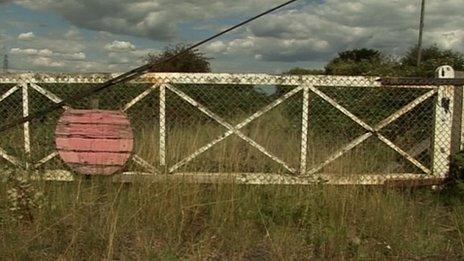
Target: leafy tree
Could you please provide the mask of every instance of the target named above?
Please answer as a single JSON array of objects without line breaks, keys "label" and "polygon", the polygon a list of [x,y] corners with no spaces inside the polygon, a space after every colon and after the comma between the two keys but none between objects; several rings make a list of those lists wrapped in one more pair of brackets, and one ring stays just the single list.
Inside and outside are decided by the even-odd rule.
[{"label": "leafy tree", "polygon": [[378,50],[362,48],[363,49],[356,49],[348,50],[338,53],[338,56],[329,62],[325,68],[326,74],[333,75],[380,75],[385,76],[390,75],[394,75],[398,67],[398,63],[390,57],[383,54]]},{"label": "leafy tree", "polygon": [[[269,102],[270,97],[266,94],[261,92],[252,85],[224,85],[204,84],[200,86],[193,84],[179,84],[176,87],[208,108],[222,116],[228,116],[232,117],[236,114],[243,113],[248,114],[255,111]],[[161,54],[149,54],[146,58],[147,62],[155,63],[152,72],[173,72],[202,73],[211,71],[209,58],[203,53],[197,50],[190,50],[169,62],[163,62],[174,56],[185,51],[189,48],[187,45],[179,44],[178,45],[168,46]],[[194,110],[177,96],[168,96],[167,116],[175,118],[175,123],[190,124],[196,121],[203,119],[204,115]]]},{"label": "leafy tree", "polygon": [[148,62],[155,64],[151,71],[154,72],[211,72],[209,59],[211,58],[206,57],[205,54],[196,49],[190,50],[176,58],[168,62],[163,62],[174,56],[187,50],[190,47],[187,45],[179,44],[166,47],[164,51],[160,54],[156,54],[152,53],[147,55],[146,60]]},{"label": "leafy tree", "polygon": [[[290,75],[322,75],[324,74],[324,70],[318,69],[307,69],[299,67],[295,67],[281,74]],[[276,85],[276,91],[274,95],[277,97],[279,97],[284,94],[288,91],[288,87],[278,85],[277,87]]]},{"label": "leafy tree", "polygon": [[322,75],[324,74],[324,70],[316,69],[307,69],[299,67],[295,67],[286,72],[284,72],[284,74],[295,75]]},{"label": "leafy tree", "polygon": [[334,60],[352,60],[350,61],[360,62],[364,60],[371,60],[376,58],[380,58],[381,54],[381,52],[377,50],[371,49],[361,48],[363,49],[356,49],[344,51],[339,53],[338,56],[340,56]]},{"label": "leafy tree", "polygon": [[443,49],[435,45],[433,45],[422,50],[422,60],[420,66],[417,66],[417,56],[418,50],[417,46],[410,48],[406,54],[401,60],[401,71],[398,72],[399,75],[409,76],[424,77],[434,77],[435,71],[437,67],[444,65],[448,65],[452,66],[456,70],[464,70],[464,54],[459,52],[447,49]]}]

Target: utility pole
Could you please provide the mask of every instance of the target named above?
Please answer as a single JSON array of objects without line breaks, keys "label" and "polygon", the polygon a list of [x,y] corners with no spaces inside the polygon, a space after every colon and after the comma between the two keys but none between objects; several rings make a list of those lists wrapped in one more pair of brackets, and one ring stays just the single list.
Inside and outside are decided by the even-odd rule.
[{"label": "utility pole", "polygon": [[9,66],[8,56],[5,51],[3,62],[3,73],[8,73],[8,68],[9,70],[8,66]]},{"label": "utility pole", "polygon": [[424,25],[425,7],[425,0],[421,0],[421,13],[420,18],[419,37],[418,42],[417,49],[418,47],[417,54],[417,66],[420,66],[422,57],[422,45],[423,31]]},{"label": "utility pole", "polygon": [[8,55],[6,51],[6,47],[4,45],[2,49],[3,53],[3,73],[8,73],[9,65]]}]

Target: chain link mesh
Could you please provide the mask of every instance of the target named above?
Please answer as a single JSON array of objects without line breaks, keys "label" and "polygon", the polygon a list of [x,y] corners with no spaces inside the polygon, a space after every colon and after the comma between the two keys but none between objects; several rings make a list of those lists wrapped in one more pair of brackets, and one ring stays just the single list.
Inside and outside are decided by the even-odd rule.
[{"label": "chain link mesh", "polygon": [[[132,158],[120,172],[181,173],[270,173],[293,177],[311,178],[318,175],[334,177],[355,177],[368,174],[385,177],[389,175],[414,174],[421,176],[442,176],[445,168],[450,162],[444,158],[451,141],[447,133],[451,128],[452,119],[446,118],[452,102],[445,100],[453,97],[449,90],[431,86],[381,86],[374,78],[314,76],[302,77],[258,75],[200,74],[152,74],[134,83],[115,86],[85,99],[68,102],[68,106],[77,109],[121,110],[129,117],[134,134],[134,149]],[[0,144],[4,154],[0,161],[3,166],[14,164],[9,156],[14,157],[21,165],[42,170],[59,169],[69,169],[55,152],[54,135],[57,121],[64,109],[33,120],[29,123],[30,134],[25,133],[25,126],[21,125],[2,133]],[[2,122],[8,122],[25,113],[35,113],[62,99],[66,100],[74,95],[94,86],[95,78],[87,81],[65,78],[52,80],[37,77],[0,85]],[[26,144],[27,136],[31,137],[30,144]],[[24,107],[25,98],[28,106]]]}]

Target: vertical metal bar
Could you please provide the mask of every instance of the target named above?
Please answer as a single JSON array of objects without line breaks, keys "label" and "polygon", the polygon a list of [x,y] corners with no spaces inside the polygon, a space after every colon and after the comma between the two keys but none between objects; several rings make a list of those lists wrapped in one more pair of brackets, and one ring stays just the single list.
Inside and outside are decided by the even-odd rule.
[{"label": "vertical metal bar", "polygon": [[165,120],[166,98],[166,87],[163,83],[160,87],[159,106],[159,117],[160,115],[159,122],[159,149],[160,165],[163,167],[167,166],[166,165],[166,131]]},{"label": "vertical metal bar", "polygon": [[[463,99],[464,95],[463,90],[463,86],[454,86],[453,109],[453,122],[452,131],[451,156],[457,153],[462,149],[463,141],[462,137],[463,131],[463,123],[464,125],[463,118],[464,117],[463,110]],[[440,79],[452,79],[456,78],[454,69],[450,66],[444,65],[437,68],[435,72],[436,74],[435,76]]]},{"label": "vertical metal bar", "polygon": [[[29,121],[23,123],[24,135],[24,147],[27,159],[26,167],[28,169],[29,165],[28,163],[31,155],[30,136],[30,130]],[[23,117],[25,117],[29,116],[29,98],[28,91],[29,83],[23,83],[22,86],[22,97],[23,113]]]},{"label": "vertical metal bar", "polygon": [[461,86],[454,86],[453,118],[452,135],[451,154],[453,155],[457,153],[461,150],[462,142],[461,136],[462,134],[462,125],[463,97],[463,87]]},{"label": "vertical metal bar", "polygon": [[435,120],[434,133],[433,156],[433,175],[438,178],[446,178],[449,172],[450,168],[451,146],[452,132],[454,97],[454,90],[453,86],[439,86],[437,98],[435,106]]},{"label": "vertical metal bar", "polygon": [[308,85],[304,85],[303,88],[303,97],[302,118],[301,143],[300,156],[300,172],[301,176],[306,174],[307,164],[307,155],[308,129],[309,99],[310,90]]},{"label": "vertical metal bar", "polygon": [[459,112],[461,116],[461,125],[460,142],[460,149],[461,151],[464,150],[464,86],[460,86],[461,96],[461,111]]}]

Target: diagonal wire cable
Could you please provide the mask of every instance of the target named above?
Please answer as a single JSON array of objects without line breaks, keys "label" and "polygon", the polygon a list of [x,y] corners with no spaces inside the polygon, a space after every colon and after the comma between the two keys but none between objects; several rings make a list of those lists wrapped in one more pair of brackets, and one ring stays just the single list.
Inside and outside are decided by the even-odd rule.
[{"label": "diagonal wire cable", "polygon": [[101,84],[94,88],[92,88],[72,96],[62,101],[44,109],[36,112],[28,116],[17,119],[5,124],[0,127],[0,132],[2,132],[18,125],[32,120],[41,117],[61,108],[69,103],[69,101],[73,101],[80,100],[106,89],[114,85],[130,81],[140,76],[149,71],[156,66],[162,64],[169,62],[206,43],[255,20],[268,14],[291,4],[300,0],[290,0],[246,20],[229,28],[203,40],[191,46],[183,51],[157,63],[149,63],[141,66],[111,79]]}]

